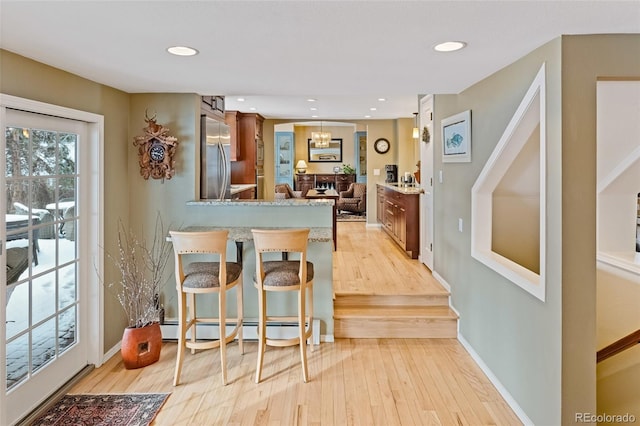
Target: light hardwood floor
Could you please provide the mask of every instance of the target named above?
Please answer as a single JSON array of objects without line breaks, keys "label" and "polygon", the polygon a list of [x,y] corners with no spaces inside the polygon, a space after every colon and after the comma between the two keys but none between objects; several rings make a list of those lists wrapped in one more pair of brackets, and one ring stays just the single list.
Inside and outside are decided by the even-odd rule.
[{"label": "light hardwood floor", "polygon": [[418,261],[410,259],[380,228],[366,227],[363,222],[338,222],[337,226],[338,240],[338,250],[334,252],[333,261],[334,293],[369,294],[421,294],[439,292],[445,292],[441,285],[433,278],[429,269]]},{"label": "light hardwood floor", "polygon": [[[185,355],[181,385],[172,387],[176,353],[176,343],[165,343],[159,362],[139,370],[125,370],[118,354],[76,384],[68,393],[106,393],[171,392],[170,396],[153,423],[157,425],[321,425],[516,425],[521,423],[472,359],[456,339],[336,339],[335,343],[323,343],[312,352],[308,352],[310,383],[303,383],[298,348],[266,348],[262,383],[253,383],[258,346],[253,342],[245,343],[245,354],[241,355],[235,342],[228,347],[228,386],[221,386],[218,349]],[[376,292],[387,295],[394,291],[424,291],[423,286],[435,291],[440,288],[426,268],[402,255],[379,230],[364,227],[363,223],[342,222],[338,224],[339,242],[335,258],[336,289],[352,292]],[[351,262],[362,255],[363,262],[355,267]],[[358,282],[352,286],[351,277]]]}]

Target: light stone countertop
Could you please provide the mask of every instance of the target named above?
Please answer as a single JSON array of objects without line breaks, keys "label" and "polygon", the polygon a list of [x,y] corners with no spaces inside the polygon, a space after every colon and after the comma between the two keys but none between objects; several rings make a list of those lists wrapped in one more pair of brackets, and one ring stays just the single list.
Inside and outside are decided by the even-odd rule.
[{"label": "light stone countertop", "polygon": [[256,187],[258,185],[254,184],[231,184],[231,194],[234,195],[239,193]]},{"label": "light stone countertop", "polygon": [[393,190],[400,193],[408,195],[415,194],[420,194],[425,192],[421,187],[411,186],[404,186],[403,184],[387,183],[377,184],[383,187]]},{"label": "light stone countertop", "polygon": [[194,200],[186,202],[186,205],[191,206],[279,206],[286,206],[303,207],[329,205],[333,205],[335,200],[329,199],[315,199],[293,198],[278,200],[252,199],[239,199],[235,200],[231,199],[220,200],[206,199]]},{"label": "light stone countertop", "polygon": [[[229,239],[238,242],[246,242],[253,241],[252,229],[282,229],[287,227],[264,227],[260,226],[250,227],[239,227],[229,226],[225,227],[205,226],[187,226],[179,231],[188,232],[199,232],[215,230],[229,230]],[[310,228],[308,242],[333,242],[332,228],[319,227],[317,228]],[[302,228],[304,227],[296,227],[296,229]]]}]

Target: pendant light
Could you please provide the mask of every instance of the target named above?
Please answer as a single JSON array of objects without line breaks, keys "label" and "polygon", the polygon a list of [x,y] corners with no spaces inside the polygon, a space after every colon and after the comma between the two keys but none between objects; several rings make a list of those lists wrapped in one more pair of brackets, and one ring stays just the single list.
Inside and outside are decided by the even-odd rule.
[{"label": "pendant light", "polygon": [[331,132],[323,132],[322,122],[321,120],[321,127],[320,132],[311,132],[311,138],[316,148],[327,148],[330,146],[331,136]]},{"label": "pendant light", "polygon": [[418,139],[420,136],[420,132],[418,126],[418,112],[414,112],[414,126],[412,134],[413,139]]}]

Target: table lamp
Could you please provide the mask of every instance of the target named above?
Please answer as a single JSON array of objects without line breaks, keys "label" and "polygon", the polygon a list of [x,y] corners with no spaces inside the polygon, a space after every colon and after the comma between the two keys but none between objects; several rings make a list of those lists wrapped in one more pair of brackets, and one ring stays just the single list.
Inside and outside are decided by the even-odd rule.
[{"label": "table lamp", "polygon": [[306,173],[307,165],[305,161],[303,160],[299,160],[296,165],[297,173],[302,174]]}]

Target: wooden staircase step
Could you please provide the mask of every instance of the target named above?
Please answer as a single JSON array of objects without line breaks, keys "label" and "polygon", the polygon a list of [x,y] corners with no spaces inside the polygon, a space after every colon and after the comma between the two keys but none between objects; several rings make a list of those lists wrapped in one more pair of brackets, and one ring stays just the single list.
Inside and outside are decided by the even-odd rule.
[{"label": "wooden staircase step", "polygon": [[353,317],[374,319],[377,318],[406,318],[410,317],[423,318],[451,318],[456,319],[458,318],[454,311],[447,306],[429,306],[425,307],[419,306],[399,306],[381,307],[334,307],[334,318],[348,318]]},{"label": "wooden staircase step", "polygon": [[456,338],[458,315],[447,306],[429,306],[423,307],[408,306],[404,307],[334,307],[334,337],[339,338]]},{"label": "wooden staircase step", "polygon": [[371,294],[349,293],[337,293],[334,300],[334,307],[355,307],[378,306],[449,306],[449,293],[445,291],[422,294]]}]

